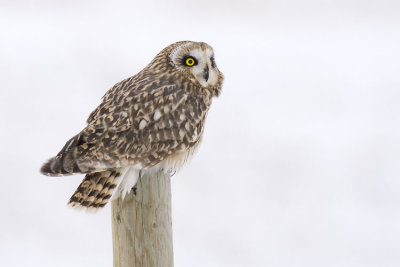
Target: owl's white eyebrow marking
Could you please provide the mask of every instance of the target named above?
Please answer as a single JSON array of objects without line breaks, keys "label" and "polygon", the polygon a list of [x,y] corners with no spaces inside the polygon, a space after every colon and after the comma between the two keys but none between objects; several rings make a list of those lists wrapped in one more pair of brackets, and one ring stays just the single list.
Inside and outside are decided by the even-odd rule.
[{"label": "owl's white eyebrow marking", "polygon": [[201,64],[203,60],[204,63],[204,53],[201,49],[195,48],[197,49],[193,49],[190,51],[190,55],[196,58],[199,62],[199,64]]}]

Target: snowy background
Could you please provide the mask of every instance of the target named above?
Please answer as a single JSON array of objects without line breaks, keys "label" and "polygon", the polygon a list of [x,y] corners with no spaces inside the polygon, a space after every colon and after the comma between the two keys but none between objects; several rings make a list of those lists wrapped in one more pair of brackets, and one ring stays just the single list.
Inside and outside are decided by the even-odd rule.
[{"label": "snowy background", "polygon": [[50,178],[38,174],[41,164],[59,151],[67,140],[82,128],[89,113],[98,105],[103,94],[115,83],[138,72],[165,46],[179,40],[205,41],[215,47],[217,64],[226,76],[222,97],[214,101],[207,122],[202,146],[191,164],[173,177],[173,223],[175,267],[228,266],[308,267],[331,266],[400,266],[400,2],[395,0],[285,1],[260,0],[144,1],[24,1],[0,0],[0,162],[1,166],[0,223],[0,258],[3,266],[92,266],[101,267],[112,266],[112,248],[110,206],[95,215],[76,212],[64,206],[83,177]]}]

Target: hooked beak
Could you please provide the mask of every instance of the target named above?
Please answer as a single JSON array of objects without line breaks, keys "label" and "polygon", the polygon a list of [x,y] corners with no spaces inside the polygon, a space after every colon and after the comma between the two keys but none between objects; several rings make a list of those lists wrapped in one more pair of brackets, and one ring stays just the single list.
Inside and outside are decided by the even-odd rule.
[{"label": "hooked beak", "polygon": [[204,78],[206,82],[208,81],[209,77],[209,68],[207,65],[206,68],[204,70]]}]

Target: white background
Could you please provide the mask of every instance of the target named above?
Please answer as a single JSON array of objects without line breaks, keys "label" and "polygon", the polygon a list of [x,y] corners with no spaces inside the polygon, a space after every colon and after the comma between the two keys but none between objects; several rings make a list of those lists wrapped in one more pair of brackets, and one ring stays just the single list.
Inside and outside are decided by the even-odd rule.
[{"label": "white background", "polygon": [[162,48],[176,41],[187,40],[205,41],[215,47],[217,64],[226,77],[221,97],[214,101],[207,120],[202,146],[190,165],[173,177],[173,222],[175,266],[270,266],[274,267],[295,266],[400,266],[400,1],[349,1],[280,1],[234,0],[164,1],[0,1],[0,162],[1,166],[0,223],[0,257],[2,266],[112,266],[112,248],[110,206],[95,215],[68,209],[65,205],[83,176],[52,178],[39,175],[40,164],[59,151],[67,140],[81,130],[89,113],[98,105],[103,94],[115,83],[140,71]]}]

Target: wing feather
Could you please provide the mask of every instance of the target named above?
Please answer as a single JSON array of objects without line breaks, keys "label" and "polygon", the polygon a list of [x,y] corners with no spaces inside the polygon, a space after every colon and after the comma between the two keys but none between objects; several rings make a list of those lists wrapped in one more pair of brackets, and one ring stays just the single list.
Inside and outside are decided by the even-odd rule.
[{"label": "wing feather", "polygon": [[210,97],[202,94],[195,94],[183,86],[170,81],[167,77],[159,77],[156,82],[146,77],[140,77],[141,73],[118,83],[105,94],[103,101],[90,115],[87,121],[88,125],[77,135],[71,139],[67,143],[57,156],[47,162],[47,167],[43,166],[42,172],[49,175],[84,173],[138,164],[143,167],[153,166],[161,161],[169,155],[190,147],[197,143],[203,127],[203,120],[208,110]]}]

